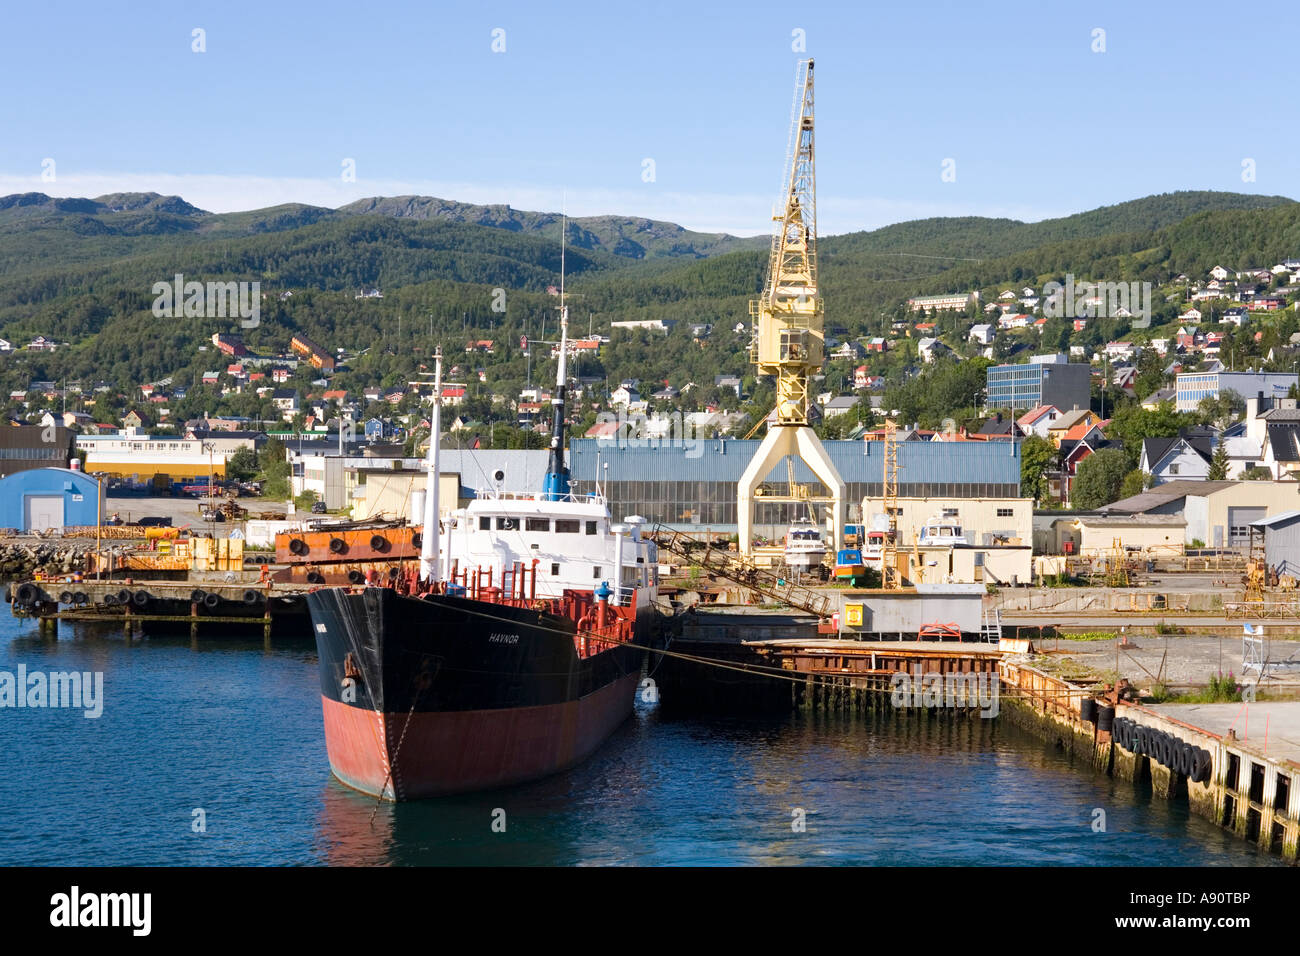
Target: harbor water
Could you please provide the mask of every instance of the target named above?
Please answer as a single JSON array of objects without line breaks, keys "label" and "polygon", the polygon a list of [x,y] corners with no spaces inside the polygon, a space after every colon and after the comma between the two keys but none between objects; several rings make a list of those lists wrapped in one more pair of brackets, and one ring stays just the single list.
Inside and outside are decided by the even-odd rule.
[{"label": "harbor water", "polygon": [[1281,862],[1186,810],[1070,763],[1048,745],[1000,720],[904,715],[665,719],[653,703],[638,702],[636,713],[591,761],[561,775],[512,789],[411,804],[381,804],[343,786],[331,777],[324,747],[314,645],[229,639],[124,638],[118,630],[63,625],[58,641],[39,638],[35,622],[0,618],[0,674],[78,672],[103,675],[99,717],[84,708],[0,708],[0,865],[621,865],[1273,865]]}]

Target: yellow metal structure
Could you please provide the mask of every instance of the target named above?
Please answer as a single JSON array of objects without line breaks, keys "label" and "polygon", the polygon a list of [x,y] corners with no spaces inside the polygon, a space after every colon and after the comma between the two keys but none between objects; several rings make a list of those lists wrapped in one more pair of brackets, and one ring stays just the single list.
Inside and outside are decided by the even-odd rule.
[{"label": "yellow metal structure", "polygon": [[218,538],[196,538],[193,542],[193,561],[190,569],[197,571],[243,571],[244,542],[242,539]]},{"label": "yellow metal structure", "polygon": [[757,366],[759,375],[775,376],[777,384],[776,420],[778,425],[807,425],[809,420],[809,379],[824,363],[824,316],[817,275],[814,141],[813,60],[802,63],[799,100],[791,133],[791,157],[784,211],[773,219],[780,224],[773,237],[766,285],[760,298],[749,303],[756,328],[751,347],[751,359]]},{"label": "yellow metal structure", "polygon": [[824,362],[823,306],[817,277],[814,132],[813,60],[800,62],[790,138],[790,151],[783,212],[773,218],[779,224],[774,234],[766,282],[760,298],[749,303],[754,325],[750,356],[760,376],[768,375],[776,378],[777,397],[774,421],[738,484],[739,551],[748,555],[752,549],[753,499],[760,482],[783,458],[794,457],[806,463],[829,492],[829,496],[815,496],[791,486],[786,500],[828,502],[832,507],[833,547],[840,547],[846,486],[809,423],[810,400],[809,380]]},{"label": "yellow metal structure", "polygon": [[240,539],[214,538],[172,538],[156,538],[154,547],[89,557],[88,571],[111,570],[156,571],[205,571],[209,572],[242,571],[244,564],[244,541]]},{"label": "yellow metal structure", "polygon": [[898,470],[898,459],[897,424],[891,419],[887,419],[884,426],[884,469],[882,489],[882,497],[884,512],[888,522],[888,529],[881,557],[882,587],[891,590],[901,589],[903,585],[897,566]]}]

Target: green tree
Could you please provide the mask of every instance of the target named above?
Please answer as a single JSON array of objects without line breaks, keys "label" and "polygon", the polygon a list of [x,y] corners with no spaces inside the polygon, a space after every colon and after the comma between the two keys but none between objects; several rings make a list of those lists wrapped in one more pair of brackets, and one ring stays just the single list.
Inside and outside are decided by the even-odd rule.
[{"label": "green tree", "polygon": [[1151,475],[1138,469],[1134,469],[1125,476],[1119,490],[1119,498],[1124,499],[1140,494],[1151,486]]},{"label": "green tree", "polygon": [[1129,463],[1126,473],[1138,466],[1144,438],[1168,438],[1177,436],[1180,429],[1194,424],[1192,416],[1176,412],[1172,402],[1163,402],[1154,410],[1144,409],[1140,404],[1128,404],[1116,409],[1105,431],[1107,437],[1121,442]]},{"label": "green tree", "polygon": [[290,492],[290,482],[291,468],[286,457],[286,449],[282,441],[270,437],[257,457],[263,479],[262,493],[264,497],[279,499],[287,498]]},{"label": "green tree", "polygon": [[252,448],[244,447],[239,449],[228,458],[226,464],[226,475],[230,478],[237,481],[247,481],[252,479],[257,473],[259,469],[259,464],[256,452]]},{"label": "green tree", "polygon": [[1215,447],[1207,475],[1207,480],[1214,481],[1221,481],[1227,478],[1229,459],[1225,442],[1220,438]]},{"label": "green tree", "polygon": [[1245,402],[1241,395],[1230,389],[1225,389],[1216,397],[1203,398],[1198,405],[1195,418],[1201,423],[1218,428],[1223,428],[1232,423],[1245,411]]},{"label": "green tree", "polygon": [[1127,457],[1122,450],[1111,448],[1104,448],[1086,458],[1079,466],[1071,488],[1072,505],[1076,508],[1087,510],[1095,509],[1119,499],[1123,482],[1130,470]]},{"label": "green tree", "polygon": [[1245,471],[1240,476],[1241,480],[1272,480],[1272,475],[1268,468],[1259,466],[1253,466]]},{"label": "green tree", "polygon": [[1021,495],[1034,497],[1035,502],[1041,502],[1048,492],[1048,485],[1046,473],[1056,459],[1058,450],[1050,440],[1037,435],[1030,435],[1021,444]]}]

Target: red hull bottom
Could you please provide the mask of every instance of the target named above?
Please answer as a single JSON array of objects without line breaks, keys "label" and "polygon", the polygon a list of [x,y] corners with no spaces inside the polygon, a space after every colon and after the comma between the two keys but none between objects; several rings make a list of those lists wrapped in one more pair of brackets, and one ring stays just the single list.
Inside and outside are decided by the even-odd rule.
[{"label": "red hull bottom", "polygon": [[[409,800],[489,789],[532,780],[570,768],[588,758],[631,713],[640,675],[633,672],[579,700],[554,705],[473,711],[421,712],[407,714],[379,714],[322,697],[326,744],[332,771],[346,786],[390,800]],[[396,763],[389,765],[395,751]]]}]

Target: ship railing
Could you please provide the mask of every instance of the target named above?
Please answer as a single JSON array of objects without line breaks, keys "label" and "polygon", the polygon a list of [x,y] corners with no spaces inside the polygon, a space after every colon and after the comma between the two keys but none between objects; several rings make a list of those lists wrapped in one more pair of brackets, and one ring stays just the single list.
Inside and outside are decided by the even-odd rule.
[{"label": "ship railing", "polygon": [[556,498],[550,497],[546,492],[512,492],[498,491],[494,489],[478,489],[475,493],[476,499],[481,500],[527,501],[562,502],[584,504],[606,504],[606,500],[603,494],[595,493],[580,494],[571,492]]}]

